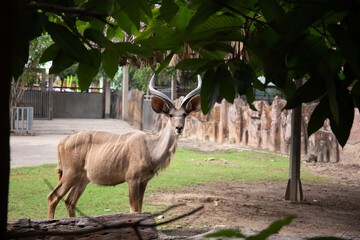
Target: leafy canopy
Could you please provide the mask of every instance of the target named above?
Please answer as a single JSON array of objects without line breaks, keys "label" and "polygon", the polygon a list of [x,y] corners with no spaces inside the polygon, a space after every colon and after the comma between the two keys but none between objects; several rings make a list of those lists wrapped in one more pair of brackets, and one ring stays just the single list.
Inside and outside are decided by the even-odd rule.
[{"label": "leafy canopy", "polygon": [[[165,59],[155,72],[159,73],[168,65],[174,54],[189,56],[177,64],[177,68],[191,71],[195,74],[203,74],[203,84],[201,92],[202,109],[204,113],[208,113],[220,95],[232,103],[236,94],[246,95],[250,105],[254,99],[253,88],[265,90],[267,84],[271,82],[282,92],[287,101],[286,109],[294,108],[304,102],[320,101],[310,119],[307,133],[311,134],[321,127],[325,119],[329,119],[331,127],[340,144],[344,146],[349,136],[354,117],[354,107],[360,107],[360,55],[359,0],[336,1],[328,0],[291,1],[269,0],[247,0],[243,1],[231,0],[141,0],[35,1],[23,1],[19,4],[22,11],[19,18],[13,67],[13,74],[16,79],[20,75],[28,59],[29,41],[40,35],[44,31],[49,33],[54,42],[44,53],[41,60],[54,62],[49,73],[57,73],[78,62],[78,78],[82,90],[86,90],[102,65],[106,74],[112,79],[116,74],[119,58],[135,61],[139,58],[150,58],[164,53]],[[304,76],[309,80],[296,90],[294,79],[302,79]],[[135,36],[134,42],[112,41],[113,38],[127,40]],[[265,85],[258,80],[258,76],[265,76],[266,81]],[[190,46],[192,52],[184,54]]]}]

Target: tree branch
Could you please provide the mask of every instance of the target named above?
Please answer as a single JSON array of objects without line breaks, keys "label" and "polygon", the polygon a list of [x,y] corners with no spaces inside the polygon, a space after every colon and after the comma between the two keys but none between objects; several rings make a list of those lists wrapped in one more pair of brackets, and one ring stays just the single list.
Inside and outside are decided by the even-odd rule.
[{"label": "tree branch", "polygon": [[112,26],[114,26],[105,19],[103,18],[107,17],[107,14],[101,13],[92,12],[87,10],[83,8],[75,7],[66,7],[58,5],[43,3],[37,3],[35,4],[25,4],[21,5],[21,8],[26,9],[34,9],[41,10],[49,12],[58,13],[67,13],[76,15],[81,16],[88,16],[96,18],[103,22]]},{"label": "tree branch", "polygon": [[215,0],[215,2],[223,7],[224,7],[240,15],[246,19],[249,20],[257,22],[263,25],[268,25],[268,23],[257,19],[258,18],[253,18],[248,16],[237,9],[233,7],[228,5],[222,1],[220,0]]}]

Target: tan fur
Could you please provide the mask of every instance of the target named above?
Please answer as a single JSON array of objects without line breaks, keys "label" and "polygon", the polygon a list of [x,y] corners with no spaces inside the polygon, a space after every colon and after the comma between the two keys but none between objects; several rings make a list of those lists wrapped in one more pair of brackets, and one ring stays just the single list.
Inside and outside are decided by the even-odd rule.
[{"label": "tan fur", "polygon": [[144,193],[148,182],[158,171],[167,167],[170,163],[170,159],[175,154],[179,131],[177,129],[179,126],[184,127],[185,119],[185,109],[181,108],[179,109],[171,108],[169,111],[172,115],[166,126],[159,134],[155,135],[144,133],[129,133],[121,135],[98,131],[84,131],[76,133],[61,140],[58,146],[58,161],[59,183],[55,188],[48,196],[48,218],[54,218],[55,210],[59,201],[68,193],[65,202],[69,217],[75,217],[75,208],[78,200],[81,196],[89,182],[100,185],[111,186],[127,182],[129,187],[129,193],[130,207],[132,212],[141,212]]}]

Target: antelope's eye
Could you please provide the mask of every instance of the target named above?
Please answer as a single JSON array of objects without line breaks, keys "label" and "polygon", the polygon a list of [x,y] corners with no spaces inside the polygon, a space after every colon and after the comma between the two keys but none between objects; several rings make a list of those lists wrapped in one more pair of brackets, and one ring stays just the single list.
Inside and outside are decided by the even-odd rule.
[{"label": "antelope's eye", "polygon": [[171,114],[169,114],[169,117],[172,118],[174,116]]},{"label": "antelope's eye", "polygon": [[185,113],[184,112],[183,117],[186,117],[188,115]]}]

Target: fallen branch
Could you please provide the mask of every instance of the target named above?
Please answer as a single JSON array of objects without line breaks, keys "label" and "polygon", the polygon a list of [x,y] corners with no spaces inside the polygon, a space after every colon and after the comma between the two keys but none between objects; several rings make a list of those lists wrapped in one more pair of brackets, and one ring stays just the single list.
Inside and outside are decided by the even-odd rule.
[{"label": "fallen branch", "polygon": [[56,236],[64,238],[91,239],[106,239],[114,237],[121,239],[132,239],[136,236],[140,239],[157,239],[157,232],[155,220],[151,213],[122,213],[120,214],[113,214],[88,217],[65,218],[36,220],[24,219],[12,223],[8,223],[7,230],[7,235],[8,239],[13,239],[35,237],[40,237],[49,238],[53,236]]},{"label": "fallen branch", "polygon": [[[107,238],[114,234],[122,239],[133,239],[135,235],[140,239],[157,239],[157,231],[156,227],[162,225],[170,223],[191,215],[203,209],[203,205],[182,215],[173,218],[167,221],[156,223],[154,217],[151,213],[127,213],[103,215],[88,217],[65,218],[37,220],[23,219],[12,223],[8,223],[7,230],[7,237],[10,239],[37,237],[63,236],[64,238],[71,237],[80,237],[83,239],[96,236],[97,239],[101,239],[101,236],[106,236],[103,238]],[[175,207],[174,206],[170,206],[165,212]],[[91,236],[87,234],[92,234]]]}]

